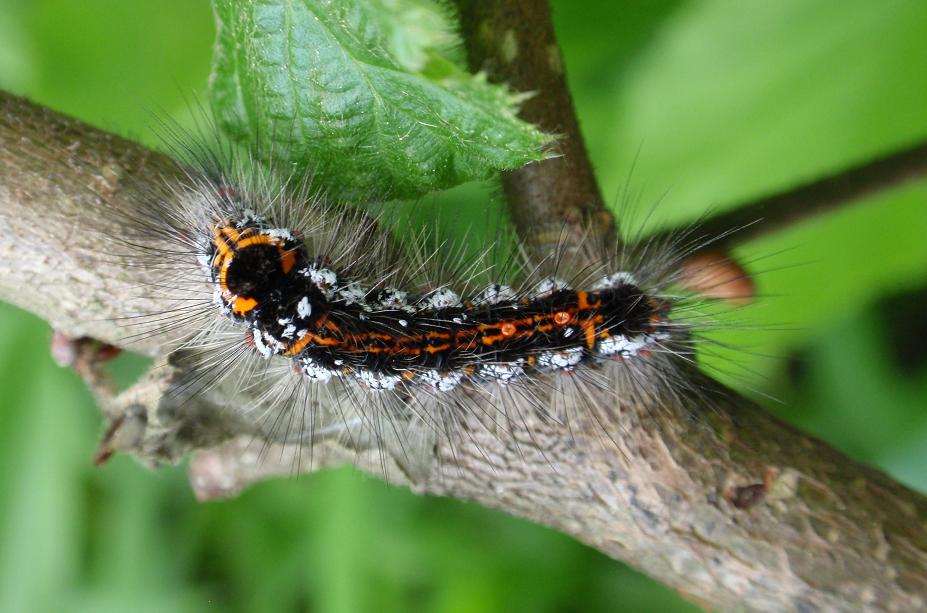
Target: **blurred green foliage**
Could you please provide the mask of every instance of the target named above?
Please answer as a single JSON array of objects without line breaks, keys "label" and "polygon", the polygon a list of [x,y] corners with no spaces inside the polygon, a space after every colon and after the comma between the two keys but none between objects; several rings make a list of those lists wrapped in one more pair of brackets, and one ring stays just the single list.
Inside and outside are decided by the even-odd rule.
[{"label": "blurred green foliage", "polygon": [[[557,533],[457,501],[421,498],[345,470],[259,485],[234,501],[200,504],[193,501],[181,467],[149,472],[121,456],[99,471],[89,465],[101,423],[91,400],[73,374],[55,367],[47,355],[48,325],[8,306],[0,305],[0,609],[7,611],[314,610],[547,611],[692,610],[666,589]],[[606,196],[623,205],[622,193],[633,192],[638,216],[624,212],[625,228],[637,231],[682,221],[927,138],[927,3],[893,0],[726,2],[649,1],[555,0],[556,19],[575,99]],[[739,348],[706,350],[706,365],[749,394],[782,398],[782,403],[763,400],[771,410],[920,489],[927,490],[927,373],[924,357],[924,297],[910,292],[927,285],[927,185],[921,182],[742,248],[764,298],[757,306],[727,315],[731,329],[718,339]],[[0,0],[0,86],[113,130],[156,145],[151,111],[186,120],[191,100],[204,94],[214,30],[207,0]],[[470,185],[428,198],[438,207],[484,216],[493,186]]]}]

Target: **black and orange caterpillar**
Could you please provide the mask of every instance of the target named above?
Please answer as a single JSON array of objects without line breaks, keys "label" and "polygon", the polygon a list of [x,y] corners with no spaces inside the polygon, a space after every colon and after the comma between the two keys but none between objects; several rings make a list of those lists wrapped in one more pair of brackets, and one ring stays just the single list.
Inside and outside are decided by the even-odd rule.
[{"label": "black and orange caterpillar", "polygon": [[[678,371],[679,358],[693,362],[701,324],[710,313],[680,285],[680,262],[696,242],[686,234],[664,241],[624,241],[619,250],[588,237],[569,236],[543,254],[530,253],[503,223],[482,224],[475,233],[492,232],[479,244],[444,236],[439,223],[412,224],[403,205],[370,200],[360,203],[331,199],[306,176],[294,176],[289,169],[257,163],[250,155],[194,140],[181,146],[185,175],[150,193],[126,221],[127,232],[116,243],[140,273],[139,315],[129,321],[132,337],[155,336],[172,347],[169,363],[178,375],[171,383],[171,404],[181,407],[194,398],[222,408],[229,397],[265,440],[302,443],[336,437],[358,450],[372,445],[389,451],[409,472],[427,471],[433,441],[459,427],[504,431],[513,420],[569,421],[577,411],[592,419],[608,440],[619,426],[614,409],[627,399],[685,385]],[[146,312],[148,296],[155,294],[170,308]]]},{"label": "black and orange caterpillar", "polygon": [[546,278],[520,293],[505,285],[492,284],[471,296],[459,296],[445,286],[416,296],[388,286],[367,288],[326,265],[324,254],[310,254],[299,234],[269,225],[264,217],[244,208],[239,219],[223,219],[214,225],[207,255],[201,260],[215,289],[214,302],[228,317],[250,329],[249,341],[265,358],[280,354],[295,360],[296,370],[312,380],[326,381],[334,377],[349,377],[371,390],[394,390],[399,384],[428,385],[445,392],[466,380],[507,382],[534,373],[570,370],[584,363],[644,356],[669,338],[668,302],[643,291],[630,273],[620,272],[604,276],[588,290],[575,290],[556,278]]}]

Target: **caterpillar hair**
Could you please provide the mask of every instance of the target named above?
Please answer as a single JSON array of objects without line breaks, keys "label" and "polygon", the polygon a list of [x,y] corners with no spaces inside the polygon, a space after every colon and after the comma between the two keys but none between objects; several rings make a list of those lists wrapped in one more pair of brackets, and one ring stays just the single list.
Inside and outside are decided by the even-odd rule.
[{"label": "caterpillar hair", "polygon": [[561,247],[537,263],[504,232],[476,257],[425,231],[400,241],[391,231],[390,204],[359,206],[326,198],[310,180],[255,161],[258,157],[171,130],[169,139],[185,165],[184,179],[150,195],[128,223],[129,233],[109,242],[136,268],[141,292],[166,294],[176,307],[162,312],[141,312],[128,324],[129,336],[168,336],[188,375],[171,392],[182,399],[213,392],[248,408],[243,415],[264,441],[306,444],[310,463],[313,441],[334,435],[348,440],[355,450],[373,446],[392,457],[410,474],[429,469],[435,439],[458,440],[464,416],[497,433],[515,420],[572,420],[567,407],[577,407],[597,425],[596,438],[607,441],[620,434],[615,408],[639,394],[678,393],[685,382],[678,365],[693,362],[698,319],[705,319],[700,302],[679,291],[680,261],[700,243],[684,233],[670,241],[624,246],[603,259],[604,245],[588,236],[581,243],[582,254]]}]

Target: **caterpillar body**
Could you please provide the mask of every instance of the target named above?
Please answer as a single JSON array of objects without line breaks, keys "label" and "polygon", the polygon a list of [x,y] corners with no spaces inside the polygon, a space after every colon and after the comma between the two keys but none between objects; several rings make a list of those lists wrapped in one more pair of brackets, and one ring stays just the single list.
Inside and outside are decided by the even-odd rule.
[{"label": "caterpillar body", "polygon": [[[152,197],[133,218],[132,256],[160,272],[145,282],[144,291],[166,291],[177,299],[177,307],[165,313],[144,314],[151,335],[180,329],[180,350],[195,356],[186,363],[193,373],[181,387],[185,396],[224,386],[224,394],[249,407],[247,414],[264,440],[307,443],[331,432],[406,456],[425,454],[436,437],[451,438],[460,419],[478,412],[490,428],[501,428],[525,407],[545,417],[565,421],[564,406],[613,407],[615,399],[655,391],[655,377],[664,383],[674,375],[671,357],[689,359],[693,352],[684,301],[669,293],[680,254],[663,245],[629,249],[605,258],[559,252],[539,263],[529,261],[517,247],[500,259],[497,244],[475,257],[460,257],[452,247],[417,236],[399,243],[390,232],[388,205],[365,209],[324,199],[305,180],[283,176],[250,160],[193,150],[186,181]],[[597,415],[596,420],[610,439],[615,420]],[[602,246],[591,241],[582,248],[601,255]]]},{"label": "caterpillar body", "polygon": [[300,374],[323,383],[335,376],[352,377],[369,390],[391,390],[403,382],[449,391],[465,379],[506,381],[531,374],[574,368],[582,362],[633,357],[669,336],[661,327],[666,319],[667,303],[644,294],[627,271],[603,277],[589,290],[575,290],[557,278],[544,279],[530,295],[520,296],[510,286],[493,283],[472,296],[461,297],[445,286],[417,296],[393,287],[369,288],[360,286],[324,265],[324,257],[308,255],[301,241],[289,229],[268,227],[265,219],[248,210],[237,220],[223,219],[212,228],[213,236],[204,259],[219,310],[251,331],[255,349],[268,359],[276,354],[292,358]]}]

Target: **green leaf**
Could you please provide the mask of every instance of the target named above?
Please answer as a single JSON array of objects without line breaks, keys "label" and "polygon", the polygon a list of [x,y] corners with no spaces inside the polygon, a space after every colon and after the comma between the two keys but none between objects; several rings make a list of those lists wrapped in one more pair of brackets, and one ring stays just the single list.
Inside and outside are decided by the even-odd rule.
[{"label": "green leaf", "polygon": [[345,197],[415,197],[542,159],[549,137],[515,117],[520,97],[463,70],[445,56],[454,41],[443,9],[426,0],[213,0],[219,29],[211,82],[211,101],[221,129],[234,140],[309,173],[332,194]]}]

